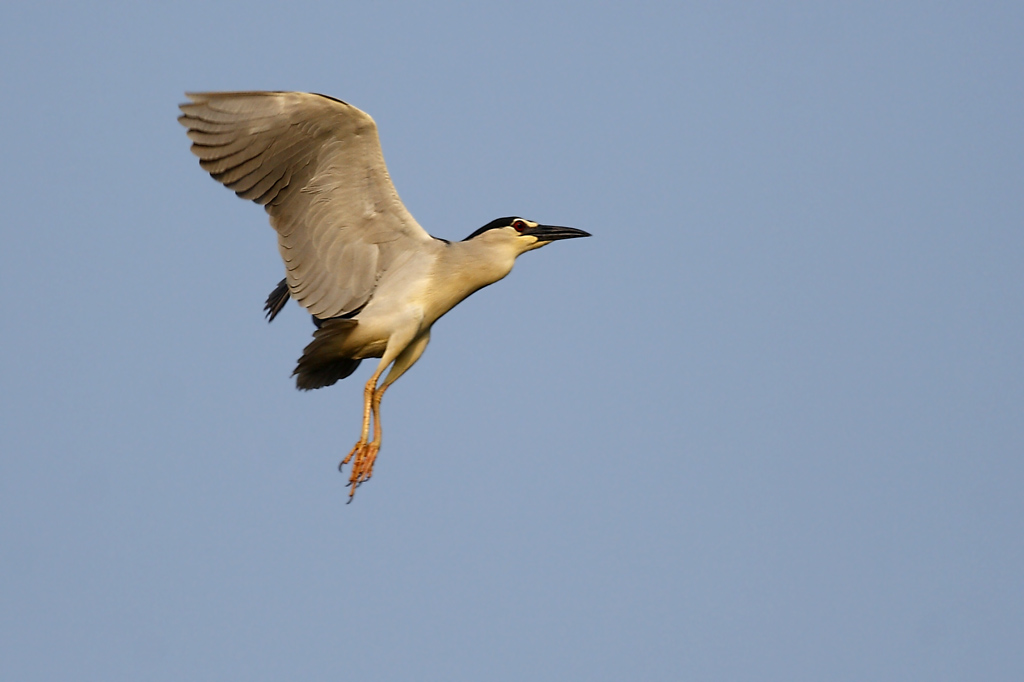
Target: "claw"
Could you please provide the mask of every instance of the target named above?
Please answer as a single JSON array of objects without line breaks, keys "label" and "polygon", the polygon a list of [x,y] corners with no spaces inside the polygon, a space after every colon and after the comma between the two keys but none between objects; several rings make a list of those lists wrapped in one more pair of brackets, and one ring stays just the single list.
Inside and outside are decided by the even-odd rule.
[{"label": "claw", "polygon": [[376,442],[358,442],[353,449],[339,465],[340,472],[343,466],[354,459],[348,485],[350,487],[349,502],[354,498],[355,490],[372,477],[373,469],[380,445]]}]

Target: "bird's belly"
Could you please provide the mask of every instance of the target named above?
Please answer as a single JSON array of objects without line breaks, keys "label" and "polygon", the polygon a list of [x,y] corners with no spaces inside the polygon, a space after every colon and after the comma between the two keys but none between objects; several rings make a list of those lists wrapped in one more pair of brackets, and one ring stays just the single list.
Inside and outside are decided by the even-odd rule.
[{"label": "bird's belly", "polygon": [[404,346],[420,335],[424,318],[422,309],[418,306],[408,306],[402,309],[383,309],[372,302],[355,318],[358,324],[345,340],[342,351],[346,357],[357,359],[383,356],[388,345],[393,340]]},{"label": "bird's belly", "polygon": [[355,359],[362,359],[376,357],[382,357],[388,342],[388,337],[385,329],[361,319],[357,319],[358,324],[348,336],[340,350],[341,355]]}]

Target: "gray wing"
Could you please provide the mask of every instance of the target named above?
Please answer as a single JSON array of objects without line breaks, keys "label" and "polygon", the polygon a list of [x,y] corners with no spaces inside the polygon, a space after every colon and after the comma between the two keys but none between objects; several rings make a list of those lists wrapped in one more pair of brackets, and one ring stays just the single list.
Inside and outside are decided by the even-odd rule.
[{"label": "gray wing", "polygon": [[187,129],[202,168],[241,197],[265,206],[278,237],[279,250],[286,265],[289,294],[319,319],[352,312],[368,302],[381,276],[433,239],[412,217],[401,202],[386,169],[375,124],[369,115],[343,102],[320,95],[291,92],[236,92],[232,93],[186,93],[192,103],[182,104],[179,120]]}]

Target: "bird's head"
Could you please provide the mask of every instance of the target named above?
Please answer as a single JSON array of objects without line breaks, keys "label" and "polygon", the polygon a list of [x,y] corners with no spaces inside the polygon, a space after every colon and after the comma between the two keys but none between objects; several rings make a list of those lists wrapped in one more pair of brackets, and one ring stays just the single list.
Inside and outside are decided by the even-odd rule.
[{"label": "bird's head", "polygon": [[516,255],[542,247],[554,241],[582,237],[590,237],[590,233],[575,228],[545,225],[520,217],[511,216],[497,219],[478,229],[462,241],[480,240],[498,246],[511,247],[516,251]]}]

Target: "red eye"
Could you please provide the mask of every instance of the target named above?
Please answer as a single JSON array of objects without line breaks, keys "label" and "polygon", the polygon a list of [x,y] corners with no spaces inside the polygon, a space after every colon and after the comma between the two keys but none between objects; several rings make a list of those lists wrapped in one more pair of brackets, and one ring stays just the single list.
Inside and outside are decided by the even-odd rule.
[{"label": "red eye", "polygon": [[517,220],[512,223],[512,227],[521,233],[525,230],[527,226],[522,220]]}]

